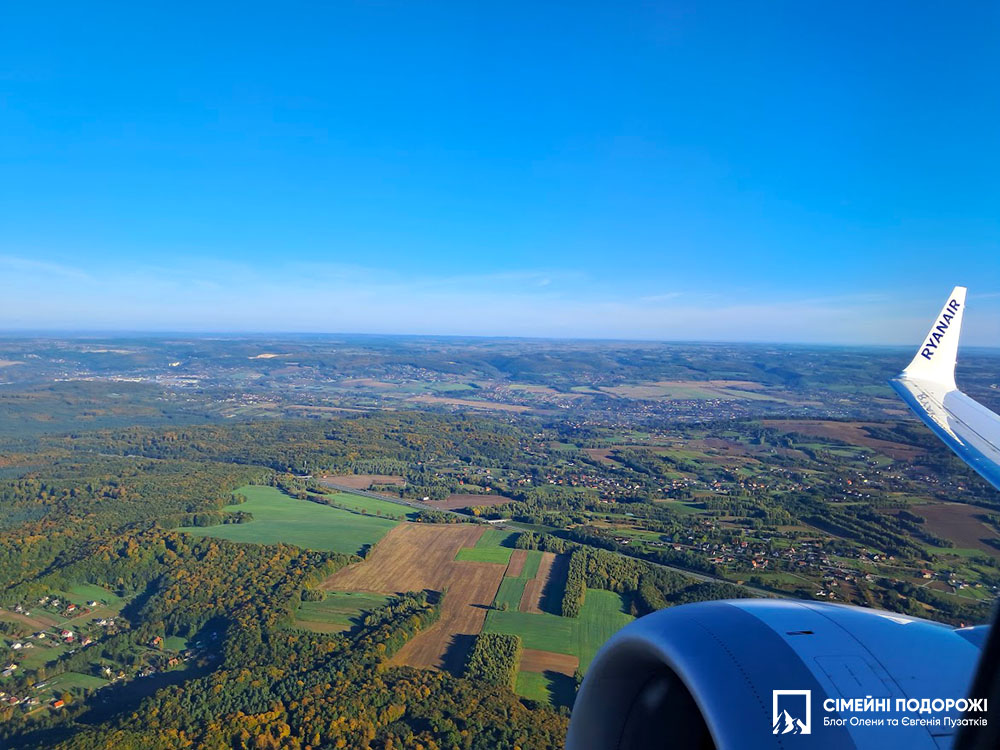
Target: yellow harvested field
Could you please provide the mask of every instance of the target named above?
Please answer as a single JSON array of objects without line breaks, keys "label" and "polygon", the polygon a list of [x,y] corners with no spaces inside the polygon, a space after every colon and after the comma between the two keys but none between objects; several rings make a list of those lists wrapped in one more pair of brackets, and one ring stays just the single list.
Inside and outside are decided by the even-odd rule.
[{"label": "yellow harvested field", "polygon": [[447,590],[439,621],[425,631],[419,633],[392,658],[391,663],[424,668],[448,669],[457,672],[464,664],[466,652],[482,628],[488,608],[492,605],[506,568],[501,564],[455,561],[458,549],[474,546],[484,531],[483,526],[467,524],[427,524],[401,523],[390,531],[374,548],[366,560],[338,571],[325,581],[322,587],[329,590],[395,593],[427,589],[438,591]]}]

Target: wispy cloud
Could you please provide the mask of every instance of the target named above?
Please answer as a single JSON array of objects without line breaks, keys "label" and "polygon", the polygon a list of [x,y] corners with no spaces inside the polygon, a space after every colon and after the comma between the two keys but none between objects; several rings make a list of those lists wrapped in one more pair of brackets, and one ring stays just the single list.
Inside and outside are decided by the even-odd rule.
[{"label": "wispy cloud", "polygon": [[671,301],[683,295],[683,292],[671,292],[660,294],[647,296],[643,296],[638,299],[639,302],[650,304],[656,304]]},{"label": "wispy cloud", "polygon": [[90,279],[89,275],[81,269],[63,264],[9,255],[0,255],[0,269],[28,274],[53,276],[81,280]]},{"label": "wispy cloud", "polygon": [[[575,271],[525,268],[484,273],[416,273],[352,264],[284,262],[278,257],[266,266],[181,256],[155,265],[80,269],[47,260],[0,254],[5,293],[0,295],[0,325],[6,328],[76,328],[132,330],[359,332],[749,341],[856,343],[907,343],[920,339],[938,305],[938,299],[898,298],[879,290],[841,295],[782,295],[694,287],[653,294],[638,294],[626,283],[610,284]],[[1000,330],[990,314],[968,322],[967,342],[988,345],[1000,342]]]}]

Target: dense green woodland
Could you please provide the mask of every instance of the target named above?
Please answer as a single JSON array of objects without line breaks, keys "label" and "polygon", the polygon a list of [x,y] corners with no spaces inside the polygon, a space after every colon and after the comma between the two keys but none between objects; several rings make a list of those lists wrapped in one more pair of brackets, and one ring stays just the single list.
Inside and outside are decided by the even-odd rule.
[{"label": "dense green woodland", "polygon": [[[505,687],[489,688],[444,674],[386,667],[385,662],[412,634],[435,620],[438,606],[423,592],[391,601],[347,636],[313,634],[292,628],[291,614],[301,595],[354,557],[281,545],[248,545],[186,536],[171,529],[194,520],[212,521],[240,484],[279,481],[273,471],[325,462],[331,467],[369,455],[393,454],[410,459],[426,451],[502,452],[511,440],[500,425],[494,433],[458,424],[445,431],[446,420],[360,420],[353,425],[277,424],[195,428],[189,436],[172,431],[132,430],[48,440],[30,460],[40,467],[23,476],[0,481],[0,577],[0,605],[7,607],[77,583],[97,584],[131,600],[121,615],[129,627],[47,668],[47,677],[114,657],[128,645],[159,636],[181,636],[210,642],[215,652],[202,658],[203,675],[162,690],[133,710],[92,724],[87,715],[99,695],[76,694],[61,712],[43,711],[27,719],[13,706],[0,709],[5,746],[46,748],[315,747],[431,748],[560,747],[567,719],[546,706],[527,706]],[[29,691],[32,678],[22,671],[10,692]],[[15,464],[24,458],[5,453],[5,463]]]},{"label": "dense green woodland", "polygon": [[481,633],[477,637],[466,666],[466,676],[472,679],[498,686],[514,687],[517,673],[517,666],[522,648],[520,638],[514,635],[495,633]]}]

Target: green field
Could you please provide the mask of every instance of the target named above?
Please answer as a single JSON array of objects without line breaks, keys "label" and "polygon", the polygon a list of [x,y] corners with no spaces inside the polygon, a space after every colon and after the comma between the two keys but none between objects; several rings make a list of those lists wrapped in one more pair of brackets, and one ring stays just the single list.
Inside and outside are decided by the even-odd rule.
[{"label": "green field", "polygon": [[106,680],[93,676],[75,672],[65,672],[51,679],[48,683],[48,688],[54,692],[58,692],[80,688],[91,690],[102,687],[107,684]]},{"label": "green field", "polygon": [[69,650],[68,646],[51,637],[42,642],[35,643],[35,647],[21,651],[20,665],[24,669],[36,669],[60,658]]},{"label": "green field", "polygon": [[125,605],[125,600],[106,589],[92,584],[77,584],[66,588],[62,593],[63,598],[79,606],[87,604],[91,601],[96,601],[110,609],[119,610]]},{"label": "green field", "polygon": [[[541,561],[542,553],[536,550],[529,550],[526,555],[525,563],[519,576],[506,575],[502,581],[494,601],[494,607],[500,608],[504,602],[509,610],[517,610],[519,606],[527,582],[535,578]],[[470,552],[476,551],[470,548]]]},{"label": "green field", "polygon": [[525,563],[519,578],[530,580],[536,577],[542,556],[541,552],[537,550],[528,550]]},{"label": "green field", "polygon": [[188,641],[186,638],[178,636],[167,636],[163,642],[163,648],[167,650],[177,651],[178,652],[186,650],[188,647]]},{"label": "green field", "polygon": [[500,608],[504,602],[509,610],[517,610],[519,606],[524,589],[528,579],[520,578],[505,577],[502,581],[495,598],[494,607]]},{"label": "green field", "polygon": [[580,616],[574,619],[555,615],[492,610],[487,613],[484,631],[519,635],[525,648],[575,655],[579,658],[581,671],[585,671],[601,646],[611,635],[634,619],[627,611],[627,604],[619,594],[599,589],[588,589]]},{"label": "green field", "polygon": [[461,548],[456,555],[455,560],[460,561],[493,563],[506,565],[509,561],[512,550],[500,548],[483,548],[473,547],[471,548]]},{"label": "green field", "polygon": [[691,515],[705,512],[705,510],[692,504],[670,499],[665,499],[661,500],[656,500],[657,504],[667,508],[681,515]]},{"label": "green field", "polygon": [[248,499],[243,503],[225,507],[227,511],[245,511],[253,514],[253,521],[240,524],[223,524],[206,527],[183,527],[177,530],[194,535],[218,538],[236,542],[264,544],[286,543],[310,549],[356,554],[365,546],[374,544],[396,525],[396,521],[334,508],[310,501],[293,498],[272,487],[262,486],[246,486],[236,491]]},{"label": "green field", "polygon": [[551,533],[558,530],[556,527],[539,524],[534,524],[511,521],[506,525],[521,530],[532,531],[540,533]]},{"label": "green field", "polygon": [[984,551],[971,548],[951,547],[938,547],[925,544],[921,546],[929,553],[941,557],[952,556],[970,558],[981,557],[985,555]]},{"label": "green field", "polygon": [[551,449],[558,452],[575,452],[579,450],[579,446],[575,444],[565,442],[553,441],[549,443],[550,450]]},{"label": "green field", "polygon": [[496,548],[513,549],[513,546],[519,534],[515,532],[499,529],[490,528],[485,531],[475,545],[478,548]]},{"label": "green field", "polygon": [[513,543],[518,533],[494,529],[487,529],[473,548],[461,548],[456,555],[455,561],[483,562],[502,564],[508,564],[513,550]]},{"label": "green field", "polygon": [[742,400],[769,400],[787,402],[787,400],[767,393],[717,385],[707,382],[703,383],[683,382],[674,383],[664,380],[663,382],[649,382],[627,385],[600,387],[601,391],[625,398],[675,400],[714,400],[719,399]]},{"label": "green field", "polygon": [[435,392],[445,393],[470,392],[477,390],[477,389],[467,383],[429,383],[426,389]]},{"label": "green field", "polygon": [[557,706],[559,705],[570,706],[573,700],[575,689],[574,680],[566,675],[550,672],[543,673],[529,672],[518,672],[515,691],[520,696]]},{"label": "green field", "polygon": [[375,498],[347,493],[331,493],[324,496],[338,506],[362,513],[400,520],[415,520],[419,513],[414,510],[409,510],[400,504]]},{"label": "green field", "polygon": [[294,615],[298,625],[317,632],[341,632],[349,630],[360,622],[360,617],[363,613],[382,607],[391,597],[376,594],[357,592],[327,592],[323,601],[303,601]]},{"label": "green field", "polygon": [[550,702],[550,697],[548,687],[548,682],[542,673],[530,672],[518,672],[516,680],[515,692],[523,697],[543,702]]}]

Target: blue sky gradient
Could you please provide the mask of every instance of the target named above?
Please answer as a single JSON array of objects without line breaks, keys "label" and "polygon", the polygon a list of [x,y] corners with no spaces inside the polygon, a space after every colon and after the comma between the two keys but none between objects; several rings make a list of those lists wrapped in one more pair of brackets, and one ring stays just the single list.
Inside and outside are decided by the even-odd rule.
[{"label": "blue sky gradient", "polygon": [[178,4],[13,4],[0,28],[0,329],[330,331],[820,342],[900,343],[918,340],[953,284],[970,286],[969,344],[1000,344],[1000,6],[987,2],[948,6],[937,3],[422,3],[386,2]]}]

